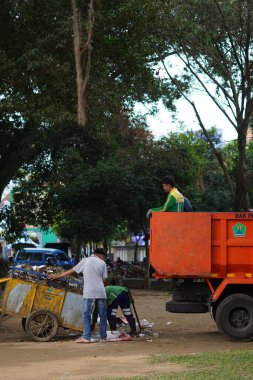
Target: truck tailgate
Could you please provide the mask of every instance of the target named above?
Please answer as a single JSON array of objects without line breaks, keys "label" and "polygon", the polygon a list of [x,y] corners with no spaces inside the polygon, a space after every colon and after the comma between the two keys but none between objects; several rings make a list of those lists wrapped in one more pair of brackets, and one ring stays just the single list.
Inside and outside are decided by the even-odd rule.
[{"label": "truck tailgate", "polygon": [[151,243],[150,260],[151,264],[156,270],[158,277],[169,277],[174,276],[187,277],[191,276],[195,277],[206,277],[210,276],[211,270],[211,213],[179,213],[153,212],[151,220]]}]

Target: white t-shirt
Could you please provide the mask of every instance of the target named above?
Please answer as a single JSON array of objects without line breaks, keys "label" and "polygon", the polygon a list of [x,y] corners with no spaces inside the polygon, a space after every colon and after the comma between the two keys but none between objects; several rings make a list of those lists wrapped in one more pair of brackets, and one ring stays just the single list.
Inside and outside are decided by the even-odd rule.
[{"label": "white t-shirt", "polygon": [[83,294],[83,298],[106,299],[106,294],[104,285],[103,280],[107,278],[107,267],[104,261],[92,254],[90,257],[82,259],[77,265],[73,268],[76,273],[83,273],[84,283]]}]

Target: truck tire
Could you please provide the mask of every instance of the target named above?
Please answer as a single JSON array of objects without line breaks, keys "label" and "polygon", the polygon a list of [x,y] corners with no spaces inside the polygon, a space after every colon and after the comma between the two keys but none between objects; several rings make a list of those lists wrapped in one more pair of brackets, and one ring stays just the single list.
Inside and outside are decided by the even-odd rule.
[{"label": "truck tire", "polygon": [[215,317],[215,320],[220,333],[230,340],[235,341],[253,341],[253,297],[243,294],[239,294],[234,294],[227,297],[218,305]]},{"label": "truck tire", "polygon": [[166,303],[166,311],[173,313],[193,313],[191,314],[200,313],[206,313],[208,312],[208,308],[206,304],[195,302],[182,302],[170,301]]},{"label": "truck tire", "polygon": [[25,327],[26,329],[27,335],[31,337],[34,341],[45,342],[49,341],[55,337],[58,331],[59,323],[57,317],[51,311],[39,309],[32,312],[29,316],[26,321]]}]

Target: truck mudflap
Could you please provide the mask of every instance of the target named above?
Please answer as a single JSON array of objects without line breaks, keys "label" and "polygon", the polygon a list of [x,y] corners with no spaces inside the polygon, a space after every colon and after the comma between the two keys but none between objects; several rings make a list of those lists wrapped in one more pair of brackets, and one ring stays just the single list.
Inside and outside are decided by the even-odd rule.
[{"label": "truck mudflap", "polygon": [[209,310],[208,305],[204,303],[194,302],[182,302],[170,301],[166,303],[166,311],[173,313],[191,313],[195,314],[200,313],[205,313],[209,312]]}]

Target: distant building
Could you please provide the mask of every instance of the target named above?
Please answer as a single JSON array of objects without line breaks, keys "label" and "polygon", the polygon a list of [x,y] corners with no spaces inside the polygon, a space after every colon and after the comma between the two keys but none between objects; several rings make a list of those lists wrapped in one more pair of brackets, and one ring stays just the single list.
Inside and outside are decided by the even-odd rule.
[{"label": "distant building", "polygon": [[[112,259],[114,261],[116,261],[118,257],[122,260],[125,261],[130,262],[134,261],[134,257],[135,247],[134,245],[113,245],[111,249]],[[144,246],[139,246],[137,252],[137,260],[138,262],[142,262],[144,257],[146,257],[146,251]]]},{"label": "distant building", "polygon": [[50,228],[46,231],[38,227],[26,225],[26,229],[29,237],[33,240],[38,243],[42,246],[44,247],[46,243],[56,243],[60,241],[60,239],[54,233]]}]

